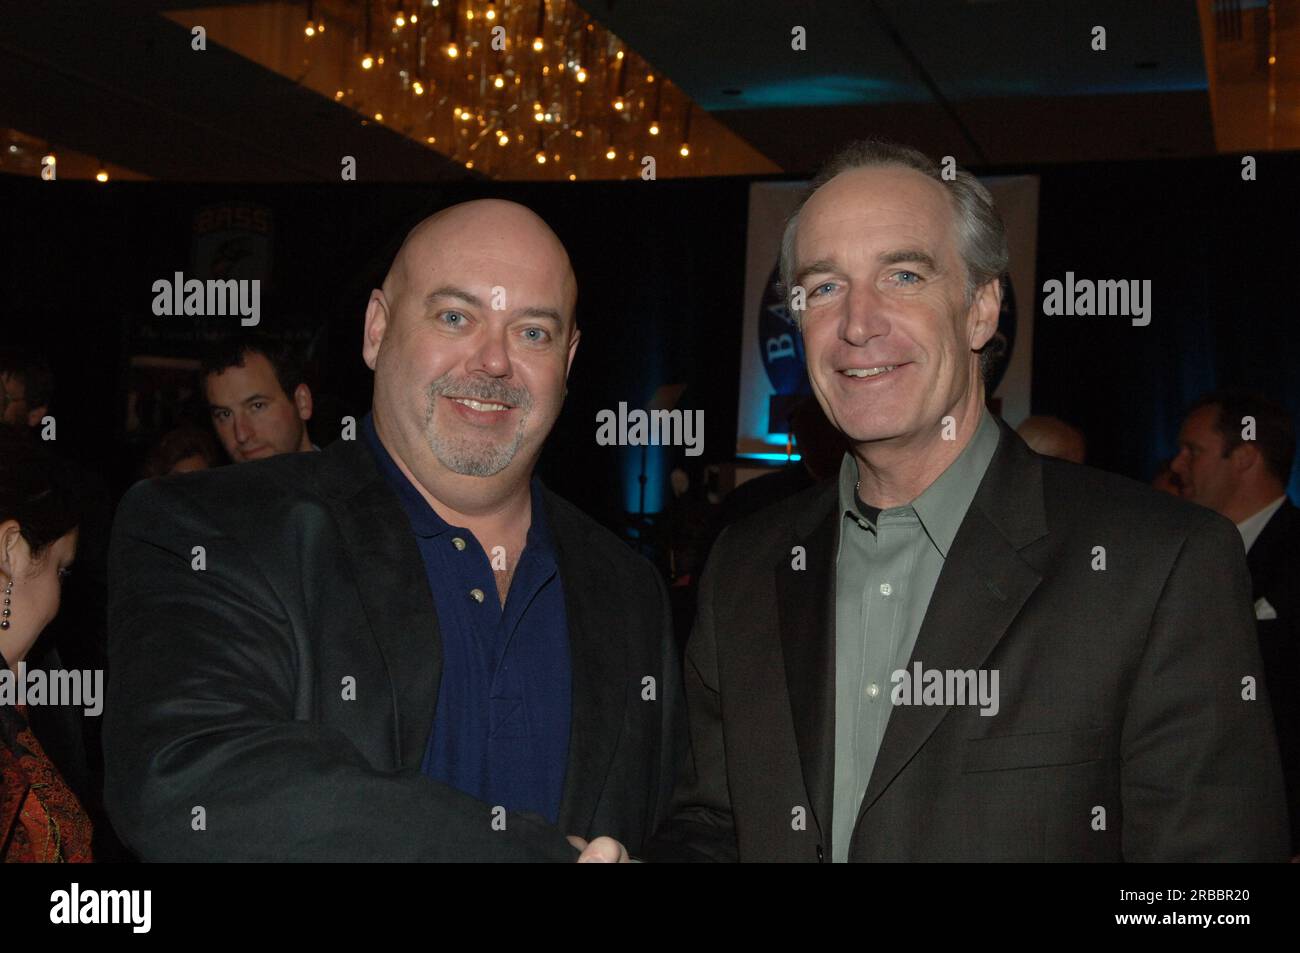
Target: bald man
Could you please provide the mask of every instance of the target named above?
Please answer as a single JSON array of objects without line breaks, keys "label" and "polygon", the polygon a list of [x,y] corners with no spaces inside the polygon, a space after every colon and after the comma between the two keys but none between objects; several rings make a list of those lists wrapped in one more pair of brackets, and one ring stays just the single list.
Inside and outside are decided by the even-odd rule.
[{"label": "bald man", "polygon": [[1084,463],[1086,455],[1086,441],[1082,432],[1069,424],[1057,418],[1048,416],[1032,416],[1025,419],[1016,430],[1018,434],[1032,450],[1042,455],[1080,464]]},{"label": "bald man", "polygon": [[676,738],[683,730],[666,587],[650,564],[540,483],[533,469],[560,412],[577,343],[575,278],[563,245],[542,220],[520,204],[478,200],[444,210],[413,228],[365,310],[361,355],[374,374],[373,409],[349,434],[318,454],[283,455],[237,467],[139,484],[123,500],[114,530],[110,649],[114,672],[105,714],[106,798],[118,834],[148,860],[625,860],[636,853],[667,805]]}]

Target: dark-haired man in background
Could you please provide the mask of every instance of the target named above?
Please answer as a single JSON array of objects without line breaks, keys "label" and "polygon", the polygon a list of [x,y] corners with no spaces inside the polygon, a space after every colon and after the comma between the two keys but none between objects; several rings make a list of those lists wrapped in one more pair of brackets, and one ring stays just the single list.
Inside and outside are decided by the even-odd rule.
[{"label": "dark-haired man in background", "polygon": [[23,348],[0,348],[0,423],[4,423],[28,432],[38,426],[48,410],[54,384],[53,373],[44,358]]},{"label": "dark-haired man in background", "polygon": [[237,463],[288,453],[321,449],[310,440],[307,425],[313,414],[313,395],[291,346],[257,335],[222,340],[204,359],[200,369],[200,379],[216,433],[231,459]]},{"label": "dark-haired man in background", "polygon": [[1300,857],[1300,512],[1285,496],[1296,448],[1294,424],[1287,410],[1262,394],[1245,391],[1222,391],[1204,396],[1191,407],[1179,433],[1180,450],[1170,466],[1182,481],[1184,498],[1209,508],[1235,522],[1245,548],[1264,674],[1272,704],[1286,784],[1291,822],[1291,854]]}]

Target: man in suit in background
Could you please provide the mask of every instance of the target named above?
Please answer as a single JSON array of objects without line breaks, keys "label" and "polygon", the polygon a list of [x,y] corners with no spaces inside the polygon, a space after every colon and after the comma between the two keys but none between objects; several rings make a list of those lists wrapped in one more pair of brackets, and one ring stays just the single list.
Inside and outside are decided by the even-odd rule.
[{"label": "man in suit in background", "polygon": [[373,409],[357,430],[318,453],[288,453],[242,465],[136,484],[123,500],[114,532],[110,616],[112,672],[106,716],[107,804],[119,834],[146,860],[618,860],[639,849],[668,803],[678,692],[666,587],[648,562],[532,477],[543,443],[559,414],[578,341],[575,282],[564,247],[540,218],[514,202],[476,201],[446,209],[413,229],[367,308],[361,354],[375,373]]},{"label": "man in suit in background", "polygon": [[830,419],[851,441],[838,478],[734,525],[717,541],[701,583],[699,612],[687,653],[686,678],[692,753],[650,859],[837,861],[1283,859],[1287,829],[1278,758],[1251,621],[1245,560],[1230,522],[1123,478],[1037,454],[986,409],[980,351],[996,330],[1008,246],[990,194],[969,172],[950,179],[925,155],[891,143],[863,142],[848,148],[822,172],[783,236],[782,275],[801,325],[812,388]]},{"label": "man in suit in background", "polygon": [[1182,481],[1184,497],[1209,508],[1235,523],[1243,541],[1251,580],[1257,632],[1285,776],[1291,824],[1291,854],[1300,860],[1300,512],[1285,496],[1297,444],[1293,421],[1286,409],[1262,394],[1244,391],[1222,391],[1201,397],[1188,412],[1179,434],[1180,451],[1170,466]]},{"label": "man in suit in background", "polygon": [[201,362],[199,378],[215,432],[233,463],[242,463],[279,454],[320,450],[311,440],[307,427],[314,410],[313,394],[291,344],[278,342],[265,335],[255,333],[232,336],[214,344]]}]

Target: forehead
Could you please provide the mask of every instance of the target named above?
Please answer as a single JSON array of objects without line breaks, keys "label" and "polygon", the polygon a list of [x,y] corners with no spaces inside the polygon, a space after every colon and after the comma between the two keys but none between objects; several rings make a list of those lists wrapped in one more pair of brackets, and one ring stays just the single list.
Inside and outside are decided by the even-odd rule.
[{"label": "forehead", "polygon": [[462,288],[486,299],[497,286],[506,290],[507,296],[506,309],[547,306],[569,315],[576,290],[569,263],[558,242],[547,241],[544,236],[512,234],[507,231],[471,231],[460,239],[428,241],[413,258],[408,273],[415,301],[420,302],[428,292],[444,285]]},{"label": "forehead", "polygon": [[255,389],[266,383],[275,381],[274,369],[267,357],[259,352],[244,352],[242,366],[231,366],[224,369],[218,374],[209,375],[207,382],[210,389],[235,390]]},{"label": "forehead", "polygon": [[1186,418],[1182,430],[1184,438],[1194,438],[1202,441],[1222,438],[1217,429],[1218,408],[1214,406],[1200,407]]},{"label": "forehead", "polygon": [[800,213],[796,238],[796,253],[799,258],[820,257],[837,249],[831,246],[848,244],[865,250],[869,246],[900,241],[919,243],[930,250],[942,253],[952,246],[955,219],[951,201],[943,187],[919,172],[902,166],[888,165],[851,170],[838,175],[812,195]]}]

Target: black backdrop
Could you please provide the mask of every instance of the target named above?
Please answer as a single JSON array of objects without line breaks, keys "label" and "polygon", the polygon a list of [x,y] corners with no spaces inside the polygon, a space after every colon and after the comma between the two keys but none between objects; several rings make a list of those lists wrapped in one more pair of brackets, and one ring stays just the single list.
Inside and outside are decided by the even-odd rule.
[{"label": "black backdrop", "polygon": [[[744,179],[544,185],[468,185],[432,188],[366,184],[254,186],[55,182],[0,177],[4,253],[0,260],[0,306],[6,343],[34,343],[49,355],[59,380],[55,404],[61,446],[99,464],[118,493],[133,479],[139,452],[122,446],[128,320],[149,314],[153,281],[188,269],[194,211],[212,203],[241,200],[272,208],[275,220],[273,284],[262,296],[262,328],[290,320],[320,329],[317,389],[335,406],[361,412],[368,406],[369,374],[359,356],[362,313],[407,228],[433,210],[467,198],[491,195],[522,200],[550,222],[569,249],[579,280],[579,322],[583,334],[566,408],[541,464],[547,483],[611,525],[625,507],[629,452],[594,444],[595,412],[624,402],[641,407],[660,383],[687,383],[680,405],[706,412],[705,462],[729,459],[734,449],[748,184]],[[1257,182],[1242,182],[1239,157],[990,170],[1042,175],[1037,283],[1073,271],[1079,278],[1152,280],[1154,320],[1140,329],[1124,318],[1036,317],[1032,406],[1080,424],[1090,440],[1090,463],[1147,480],[1160,457],[1172,455],[1180,412],[1198,393],[1217,385],[1263,387],[1295,411],[1300,405],[1297,275],[1300,271],[1300,154],[1260,156]],[[1042,295],[1020,292],[1021,307],[1041,308]]]}]

